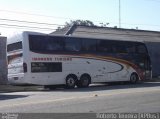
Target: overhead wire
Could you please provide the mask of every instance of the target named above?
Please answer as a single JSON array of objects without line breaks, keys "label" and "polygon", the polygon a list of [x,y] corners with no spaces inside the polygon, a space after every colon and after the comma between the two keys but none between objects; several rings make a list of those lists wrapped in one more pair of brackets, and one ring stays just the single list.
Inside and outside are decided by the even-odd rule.
[{"label": "overhead wire", "polygon": [[42,25],[55,26],[63,26],[65,25],[56,24],[44,23],[40,22],[36,22],[26,21],[20,20],[10,19],[6,19],[0,18],[0,21],[4,21],[17,22],[27,23],[32,24],[37,24]]},{"label": "overhead wire", "polygon": [[[66,19],[73,20],[77,20],[77,19],[62,17],[51,16],[47,15],[37,14],[24,12],[12,11],[8,10],[4,10],[0,9],[0,11],[8,12],[12,13],[23,14],[37,16],[49,17],[57,19],[63,19],[68,20]],[[34,23],[39,24],[54,25],[63,26],[65,25],[55,24],[44,23],[34,22],[26,21],[14,20],[9,20],[11,21],[18,21],[16,22],[20,21],[18,22],[23,22]],[[132,25],[144,25],[148,26],[146,25],[153,26],[159,26],[157,25],[143,24],[133,24],[127,23],[123,23],[121,24]],[[156,1],[160,2],[160,0],[147,0],[150,1]],[[118,21],[117,23],[115,22],[110,22],[108,23],[118,24]],[[100,23],[104,21],[92,21],[95,22],[99,22]],[[1,19],[4,20],[8,20],[10,19]]]},{"label": "overhead wire", "polygon": [[[9,19],[0,18],[0,21],[14,22],[21,23],[33,24],[40,25],[46,25],[50,27],[53,27],[51,26],[56,27],[57,25],[57,29],[59,27],[62,27],[66,25],[58,24],[45,23],[39,22],[27,21],[23,20]],[[59,19],[71,20],[75,20],[77,19],[63,17],[59,17],[48,15],[39,14],[31,13],[23,12],[15,11],[0,9],[0,12],[6,12],[18,14],[37,16],[45,17],[48,18],[46,17],[50,18]],[[37,27],[27,26],[11,25],[7,23],[8,24],[3,24],[3,26],[7,25],[6,26],[14,27],[18,26],[16,27],[21,27],[21,28],[23,27],[28,28],[26,27],[31,28],[32,28],[36,29],[34,28],[47,29],[53,29],[51,28],[42,28],[35,26]],[[160,25],[142,24],[136,24],[126,23],[122,23],[120,24],[131,25],[135,25],[133,26],[137,25],[150,26],[154,26],[159,27]],[[160,2],[160,0],[147,0],[149,1]],[[118,26],[118,23],[112,22],[108,22],[111,24],[117,24]],[[97,22],[97,23],[99,22],[99,24],[103,22],[102,21],[94,21],[92,22]],[[2,27],[2,24],[1,25]]]},{"label": "overhead wire", "polygon": [[25,15],[23,14],[28,15],[37,16],[46,17],[60,19],[64,19],[75,20],[72,18],[62,17],[58,17],[49,15],[39,14],[32,13],[22,12],[16,11],[6,10],[0,9],[0,11],[6,12],[20,14],[22,14]]},{"label": "overhead wire", "polygon": [[24,29],[25,28],[34,29],[47,30],[56,30],[53,28],[47,28],[39,27],[29,26],[21,25],[17,25],[13,24],[15,25],[11,24],[0,24],[1,27],[4,27],[2,26],[6,27],[15,28],[19,28]]},{"label": "overhead wire", "polygon": [[[49,26],[49,27],[53,26],[62,27],[66,25],[58,24],[53,24],[49,23],[37,22],[26,21],[20,20],[10,19],[6,19],[0,18],[0,21],[9,22],[7,21],[11,22],[15,22],[22,23],[32,24],[45,25]],[[126,23],[122,23],[120,24],[131,25],[135,25],[148,26],[154,26],[159,27],[160,25],[150,24],[136,24]],[[7,25],[11,25],[9,24],[7,23]],[[46,29],[46,28],[45,27],[45,29]]]},{"label": "overhead wire", "polygon": [[[24,29],[26,28],[33,29],[46,30],[50,31],[48,30],[56,30],[56,28],[49,28],[51,27],[62,27],[66,25],[59,24],[55,24],[40,22],[27,21],[23,20],[10,19],[0,18],[0,21],[6,22],[3,24],[1,22],[0,26],[5,28],[9,28],[7,27],[12,28]],[[0,9],[0,11],[13,13],[22,14],[37,16],[50,17],[54,18],[58,18],[60,17],[46,16],[48,15],[33,14],[24,12],[20,12],[5,10]],[[18,25],[20,24],[19,23],[24,23],[28,25]],[[17,24],[13,23],[15,24],[11,23],[9,25],[9,22],[16,22]],[[40,25],[45,25],[45,29],[44,27],[40,27]],[[33,25],[37,25],[35,26],[33,26]],[[63,19],[62,17],[61,19]],[[30,25],[31,25],[32,25],[31,27]],[[48,28],[46,28],[47,26]]]}]

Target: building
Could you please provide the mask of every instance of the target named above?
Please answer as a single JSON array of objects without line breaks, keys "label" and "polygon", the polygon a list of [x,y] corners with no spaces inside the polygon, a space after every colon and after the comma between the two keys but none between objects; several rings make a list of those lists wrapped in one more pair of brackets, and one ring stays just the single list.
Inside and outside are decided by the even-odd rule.
[{"label": "building", "polygon": [[7,65],[6,50],[6,46],[7,38],[5,37],[0,36],[0,84],[6,84],[7,82]]}]

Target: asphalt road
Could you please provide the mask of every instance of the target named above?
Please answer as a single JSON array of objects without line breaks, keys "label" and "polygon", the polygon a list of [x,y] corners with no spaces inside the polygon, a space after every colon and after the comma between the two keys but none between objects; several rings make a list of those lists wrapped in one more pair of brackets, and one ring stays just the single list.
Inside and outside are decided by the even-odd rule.
[{"label": "asphalt road", "polygon": [[149,113],[160,112],[160,82],[149,82],[140,84],[133,85],[129,84],[119,85],[94,85],[88,88],[78,89],[58,89],[51,91],[41,90],[43,91],[29,92],[23,92],[5,93],[1,93],[0,96],[0,112],[3,113],[7,112],[14,113],[70,113],[121,113],[125,112],[132,113]]}]

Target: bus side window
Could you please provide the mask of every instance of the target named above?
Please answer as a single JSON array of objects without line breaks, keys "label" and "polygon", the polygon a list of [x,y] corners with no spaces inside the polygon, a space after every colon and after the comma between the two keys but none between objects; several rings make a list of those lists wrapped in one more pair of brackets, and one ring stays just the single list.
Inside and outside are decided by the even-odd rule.
[{"label": "bus side window", "polygon": [[127,43],[126,48],[127,53],[136,53],[136,48],[134,43]]},{"label": "bus side window", "polygon": [[127,53],[126,48],[126,43],[122,41],[116,41],[114,44],[114,45],[116,49],[116,53]]},{"label": "bus side window", "polygon": [[81,40],[80,39],[72,38],[66,38],[65,41],[64,45],[65,51],[68,51],[77,52],[81,50]]},{"label": "bus side window", "polygon": [[137,48],[137,53],[142,54],[143,54],[147,53],[146,47],[143,45],[138,45]]},{"label": "bus side window", "polygon": [[53,41],[55,42],[49,42],[47,45],[47,50],[52,51],[60,51],[64,48],[63,47],[60,43]]},{"label": "bus side window", "polygon": [[101,40],[98,42],[97,49],[98,51],[102,52],[111,53],[112,51],[112,43],[111,45],[110,41],[105,40]]},{"label": "bus side window", "polygon": [[50,52],[53,51],[62,51],[63,49],[63,43],[64,45],[63,40],[61,37],[48,37],[50,38],[46,39],[46,50]]},{"label": "bus side window", "polygon": [[82,51],[87,52],[92,52],[96,51],[97,40],[93,39],[83,39],[82,42]]},{"label": "bus side window", "polygon": [[45,47],[45,43],[44,45],[43,40],[47,40],[45,38],[45,36],[31,35],[29,37],[29,42],[30,50],[33,51],[37,52],[44,51]]}]

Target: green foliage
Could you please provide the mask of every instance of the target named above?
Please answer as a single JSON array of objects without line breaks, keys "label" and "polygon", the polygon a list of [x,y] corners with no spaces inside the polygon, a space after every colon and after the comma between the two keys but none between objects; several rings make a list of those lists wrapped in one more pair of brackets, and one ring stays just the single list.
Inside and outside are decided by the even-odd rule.
[{"label": "green foliage", "polygon": [[67,27],[69,27],[73,25],[73,24],[77,25],[90,26],[95,26],[93,22],[88,20],[74,20],[76,21],[71,20],[70,22],[66,22],[65,25]]}]

